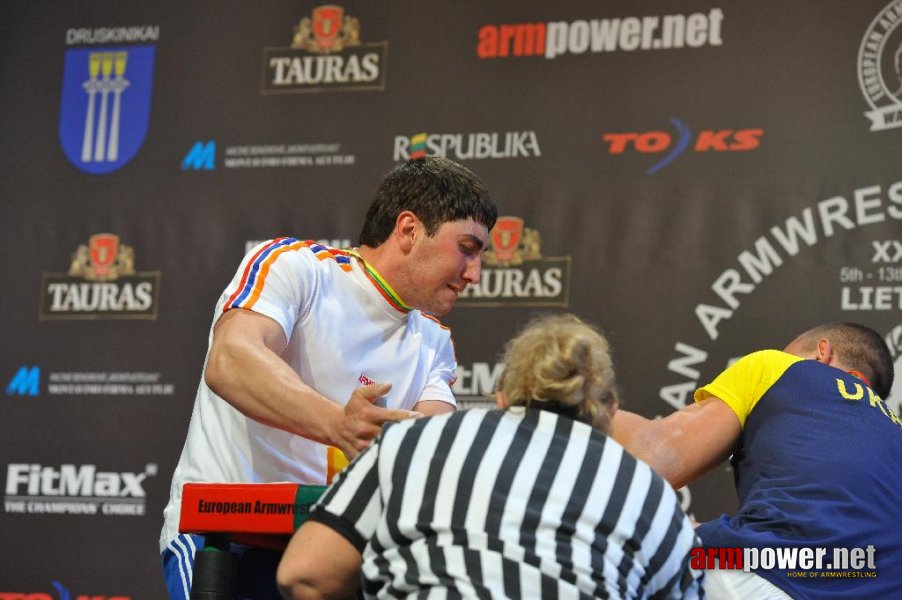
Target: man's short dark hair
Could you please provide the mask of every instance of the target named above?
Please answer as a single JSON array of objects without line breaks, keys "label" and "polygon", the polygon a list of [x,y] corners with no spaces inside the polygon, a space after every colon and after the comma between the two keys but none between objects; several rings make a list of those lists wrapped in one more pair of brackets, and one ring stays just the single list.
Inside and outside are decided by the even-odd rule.
[{"label": "man's short dark hair", "polygon": [[858,370],[867,378],[873,390],[883,399],[888,397],[894,381],[894,366],[892,356],[884,339],[875,330],[858,323],[845,322],[823,324],[808,332],[810,342],[815,345],[819,338],[828,338],[834,346],[839,358],[846,367]]},{"label": "man's short dark hair", "polygon": [[497,207],[482,182],[468,169],[448,159],[434,156],[429,156],[401,163],[387,174],[380,186],[373,201],[368,210],[358,244],[377,247],[387,240],[395,225],[398,215],[405,210],[410,211],[423,222],[428,236],[433,236],[443,223],[471,218],[491,230],[497,218]]}]

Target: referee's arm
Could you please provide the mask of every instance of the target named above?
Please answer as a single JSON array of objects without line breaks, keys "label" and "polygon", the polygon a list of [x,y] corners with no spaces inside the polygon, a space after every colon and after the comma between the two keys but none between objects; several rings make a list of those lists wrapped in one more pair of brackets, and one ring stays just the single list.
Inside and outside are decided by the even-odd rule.
[{"label": "referee's arm", "polygon": [[277,582],[281,593],[286,600],[300,600],[354,598],[360,582],[361,554],[346,538],[327,525],[316,521],[307,521],[295,534],[285,552],[277,573]]},{"label": "referee's arm", "polygon": [[339,598],[354,598],[361,581],[362,554],[370,537],[374,534],[383,512],[379,482],[379,455],[386,431],[346,468],[313,508],[308,518],[292,537],[284,553],[277,571],[277,583],[285,600]]}]

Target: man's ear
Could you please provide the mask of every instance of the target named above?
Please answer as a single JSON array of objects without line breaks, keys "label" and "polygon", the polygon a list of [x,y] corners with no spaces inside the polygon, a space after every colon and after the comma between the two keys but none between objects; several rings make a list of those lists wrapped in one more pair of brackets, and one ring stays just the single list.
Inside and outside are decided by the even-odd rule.
[{"label": "man's ear", "polygon": [[418,237],[422,235],[422,222],[410,211],[403,211],[397,216],[394,233],[400,247],[405,253],[410,252]]},{"label": "man's ear", "polygon": [[837,359],[834,348],[829,339],[825,338],[821,338],[817,343],[815,360],[824,364],[830,365]]}]

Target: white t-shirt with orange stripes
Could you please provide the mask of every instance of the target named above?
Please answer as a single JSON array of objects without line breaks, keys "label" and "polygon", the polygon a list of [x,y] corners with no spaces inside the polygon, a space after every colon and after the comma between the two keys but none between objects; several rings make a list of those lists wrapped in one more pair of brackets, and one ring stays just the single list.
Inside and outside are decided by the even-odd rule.
[{"label": "white t-shirt with orange stripes", "polygon": [[[240,308],[266,315],[281,325],[289,342],[283,358],[309,386],[343,406],[357,387],[373,382],[393,384],[383,403],[387,407],[410,409],[420,400],[437,400],[456,405],[450,386],[455,376],[456,363],[450,331],[433,318],[407,307],[378,273],[353,253],[291,238],[280,238],[259,245],[248,254],[217,304],[213,323],[228,310]],[[326,445],[251,420],[217,395],[201,379],[186,441],[173,478],[169,502],[164,511],[164,525],[161,535],[161,552],[178,533],[182,485],[187,482],[227,482],[246,483],[288,481],[319,485],[328,483],[344,457]]]}]

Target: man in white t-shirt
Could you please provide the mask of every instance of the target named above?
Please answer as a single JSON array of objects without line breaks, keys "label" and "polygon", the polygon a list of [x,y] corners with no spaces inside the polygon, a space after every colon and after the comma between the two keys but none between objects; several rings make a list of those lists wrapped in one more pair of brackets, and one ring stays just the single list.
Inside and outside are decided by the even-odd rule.
[{"label": "man in white t-shirt", "polygon": [[[466,285],[480,281],[481,258],[498,213],[489,193],[472,172],[446,158],[428,157],[400,164],[385,177],[367,214],[357,249],[341,250],[291,238],[278,238],[259,245],[247,255],[216,305],[203,379],[198,390],[185,446],[174,475],[160,540],[166,586],[172,599],[189,597],[195,551],[202,545],[202,537],[178,534],[182,485],[187,482],[294,482],[325,485],[339,469],[372,441],[386,422],[453,411],[456,403],[450,389],[456,365],[450,332],[433,317],[447,314]],[[239,597],[279,598],[274,579],[279,556],[246,549],[239,568]]]}]

